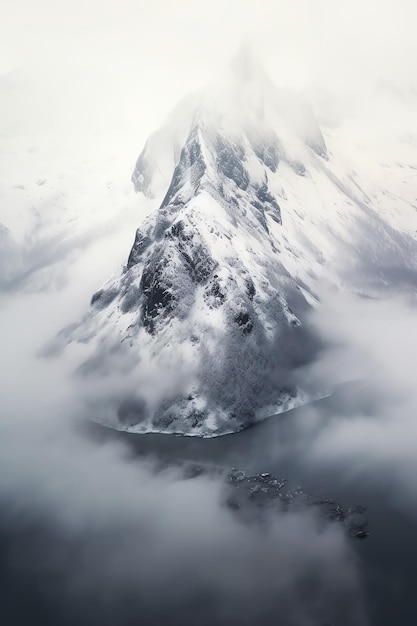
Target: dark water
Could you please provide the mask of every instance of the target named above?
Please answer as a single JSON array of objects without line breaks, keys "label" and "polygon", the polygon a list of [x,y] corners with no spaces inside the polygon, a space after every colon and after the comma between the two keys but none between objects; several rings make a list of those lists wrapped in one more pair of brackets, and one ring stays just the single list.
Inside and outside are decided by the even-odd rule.
[{"label": "dark water", "polygon": [[[299,431],[310,415],[310,407],[302,407],[286,414],[272,418],[240,433],[212,439],[203,439],[159,434],[137,435],[112,431],[97,425],[84,425],[85,435],[98,441],[117,440],[125,442],[135,456],[154,455],[164,459],[184,459],[246,470],[251,473],[266,472],[289,479],[290,486],[300,485],[313,496],[328,496],[336,499],[344,506],[363,504],[367,506],[370,536],[365,540],[350,539],[360,562],[364,593],[371,626],[417,625],[417,555],[416,522],[410,505],[410,513],[396,507],[393,495],[382,482],[375,480],[358,480],[335,463],[324,468],[305,460],[304,445],[299,446]],[[3,521],[0,530],[0,624],[6,626],[64,624],[69,626],[93,624],[94,608],[87,598],[74,614],[61,607],[59,596],[54,595],[54,584],[59,585],[59,581],[47,581],[51,592],[46,595],[42,586],[37,584],[37,566],[30,560],[33,553],[38,558],[43,548],[47,551],[50,541],[59,542],[53,530],[40,526],[11,528]],[[344,407],[348,413],[352,402],[352,390],[344,387],[332,397],[315,402],[314,407],[320,414],[320,428]],[[153,619],[142,621],[135,616],[122,622],[108,618],[107,624],[151,624]],[[24,563],[16,564],[9,554],[14,550],[20,555],[25,554]],[[170,613],[169,624],[190,623],[181,619],[180,613],[175,619]]]}]

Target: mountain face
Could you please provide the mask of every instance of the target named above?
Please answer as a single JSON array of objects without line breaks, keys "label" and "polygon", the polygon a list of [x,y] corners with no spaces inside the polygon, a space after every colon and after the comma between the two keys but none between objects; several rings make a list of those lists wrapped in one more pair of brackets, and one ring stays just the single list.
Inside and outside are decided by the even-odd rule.
[{"label": "mountain face", "polygon": [[212,436],[240,430],[255,421],[287,409],[307,399],[297,382],[296,369],[312,360],[320,346],[305,321],[309,310],[318,303],[323,284],[334,289],[349,289],[374,297],[403,283],[415,282],[416,241],[390,227],[373,209],[362,189],[336,175],[321,131],[310,109],[293,95],[276,88],[250,55],[243,53],[234,62],[220,84],[181,102],[168,123],[148,139],[131,177],[136,191],[149,197],[161,197],[160,207],[139,226],[124,269],[92,296],[90,314],[66,336],[69,341],[91,342],[95,352],[81,369],[82,375],[118,370],[126,381],[98,409],[97,419],[117,428],[140,432],[162,432]]}]

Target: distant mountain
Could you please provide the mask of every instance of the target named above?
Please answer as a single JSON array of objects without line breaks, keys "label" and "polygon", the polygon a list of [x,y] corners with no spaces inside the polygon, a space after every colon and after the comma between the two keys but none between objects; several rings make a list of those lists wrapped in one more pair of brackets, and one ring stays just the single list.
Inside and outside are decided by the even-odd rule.
[{"label": "distant mountain", "polygon": [[95,353],[82,368],[83,376],[94,370],[125,372],[131,384],[119,390],[113,403],[104,402],[96,418],[116,428],[140,432],[162,432],[212,436],[237,431],[258,420],[287,409],[309,399],[297,382],[296,369],[312,360],[320,346],[306,322],[309,309],[319,303],[322,286],[350,290],[372,297],[417,282],[417,243],[406,234],[397,232],[376,213],[364,191],[335,175],[322,132],[310,108],[298,96],[274,86],[263,69],[246,49],[237,56],[219,83],[179,103],[168,123],[150,137],[137,161],[132,177],[136,192],[156,198],[166,184],[160,207],[139,226],[125,267],[92,296],[90,312],[80,324],[65,336],[68,341],[93,342]]}]

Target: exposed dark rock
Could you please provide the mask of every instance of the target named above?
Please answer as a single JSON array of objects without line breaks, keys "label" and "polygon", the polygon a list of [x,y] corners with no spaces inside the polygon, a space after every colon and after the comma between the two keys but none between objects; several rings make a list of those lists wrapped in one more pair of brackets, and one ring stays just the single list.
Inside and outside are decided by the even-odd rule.
[{"label": "exposed dark rock", "polygon": [[192,239],[192,235],[189,231],[187,234],[187,230],[183,220],[175,222],[172,226],[170,230],[167,234],[168,237],[181,239],[184,241],[188,241]]},{"label": "exposed dark rock", "polygon": [[194,409],[190,414],[189,419],[191,428],[194,429],[200,427],[204,422],[207,417],[207,412],[205,411]]},{"label": "exposed dark rock", "polygon": [[199,233],[193,225],[189,223],[187,224],[182,220],[175,223],[167,233],[166,236],[174,241],[184,263],[185,268],[194,282],[199,284],[207,280],[217,265],[207,248],[203,243]]},{"label": "exposed dark rock", "polygon": [[241,327],[243,334],[248,334],[252,331],[253,327],[253,323],[248,313],[246,312],[239,312],[239,314],[234,318],[238,325]]},{"label": "exposed dark rock", "polygon": [[216,139],[216,153],[217,165],[222,174],[235,182],[238,187],[243,190],[247,189],[249,182],[249,176],[243,164],[244,156],[244,150],[240,145],[232,143],[219,135]]},{"label": "exposed dark rock", "polygon": [[185,176],[191,183],[195,194],[198,188],[199,182],[206,170],[206,165],[203,158],[199,136],[199,127],[197,124],[191,131],[190,135],[181,153],[179,161],[174,171],[173,177],[170,185],[162,203],[161,208],[168,206],[170,203],[181,207],[182,199],[179,193],[184,183]]},{"label": "exposed dark rock", "polygon": [[258,220],[267,233],[269,234],[269,230],[266,219],[264,207],[262,203],[256,200],[251,202],[252,206],[256,209],[255,210],[254,212]]},{"label": "exposed dark rock", "polygon": [[272,219],[278,223],[282,223],[281,215],[281,211],[279,206],[275,198],[268,188],[266,184],[257,189],[256,196],[263,206],[264,210],[268,212]]},{"label": "exposed dark rock", "polygon": [[254,297],[256,293],[256,289],[254,284],[251,278],[247,278],[245,282],[246,282],[246,286],[248,295],[251,301]]},{"label": "exposed dark rock", "polygon": [[281,213],[280,208],[275,198],[268,189],[267,184],[265,184],[260,187],[256,188],[255,195],[255,199],[251,201],[252,206],[256,209],[255,213],[259,221],[268,234],[269,230],[266,219],[266,214],[267,212],[276,223],[281,223]]},{"label": "exposed dark rock", "polygon": [[164,265],[168,262],[163,257],[156,262],[152,262],[144,269],[140,284],[140,289],[144,295],[144,299],[142,307],[142,321],[144,326],[149,333],[153,334],[155,327],[155,318],[159,315],[166,315],[173,310],[175,299],[171,291],[172,286],[166,279],[164,275]]},{"label": "exposed dark rock", "polygon": [[212,280],[207,287],[205,293],[205,299],[208,304],[211,308],[217,308],[223,304],[226,299],[226,295],[222,290],[217,275],[215,275]]},{"label": "exposed dark rock", "polygon": [[279,162],[280,153],[280,149],[276,143],[264,144],[256,144],[256,143],[252,146],[256,155],[272,172],[276,172]]},{"label": "exposed dark rock", "polygon": [[185,478],[192,479],[206,475],[212,475],[221,478],[224,482],[224,489],[223,500],[224,504],[244,520],[253,519],[265,519],[265,513],[283,512],[302,509],[306,507],[315,508],[325,523],[334,522],[342,524],[348,535],[354,538],[363,539],[369,536],[368,528],[368,521],[365,516],[366,507],[358,506],[345,509],[332,498],[313,498],[300,487],[287,489],[287,479],[280,479],[269,473],[250,474],[245,471],[234,468],[229,470],[214,466],[177,460],[173,462],[183,468]]}]

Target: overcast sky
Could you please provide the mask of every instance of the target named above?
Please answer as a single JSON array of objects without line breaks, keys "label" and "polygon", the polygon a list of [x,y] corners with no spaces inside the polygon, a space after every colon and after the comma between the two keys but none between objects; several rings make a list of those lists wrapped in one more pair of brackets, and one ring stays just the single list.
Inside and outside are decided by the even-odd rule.
[{"label": "overcast sky", "polygon": [[359,98],[368,87],[381,81],[393,83],[406,91],[417,81],[417,42],[414,31],[417,15],[417,5],[411,0],[352,0],[348,2],[329,0],[295,0],[291,3],[280,0],[229,0],[225,1],[157,0],[150,2],[139,0],[76,0],[69,2],[50,0],[3,0],[0,24],[0,72],[24,68],[62,86],[63,81],[70,96],[91,100],[100,91],[102,107],[123,103],[123,113],[135,114],[150,124],[158,124],[178,99],[191,90],[206,83],[232,55],[243,38],[248,38],[276,82],[303,88],[316,82],[341,95],[356,93]]}]

